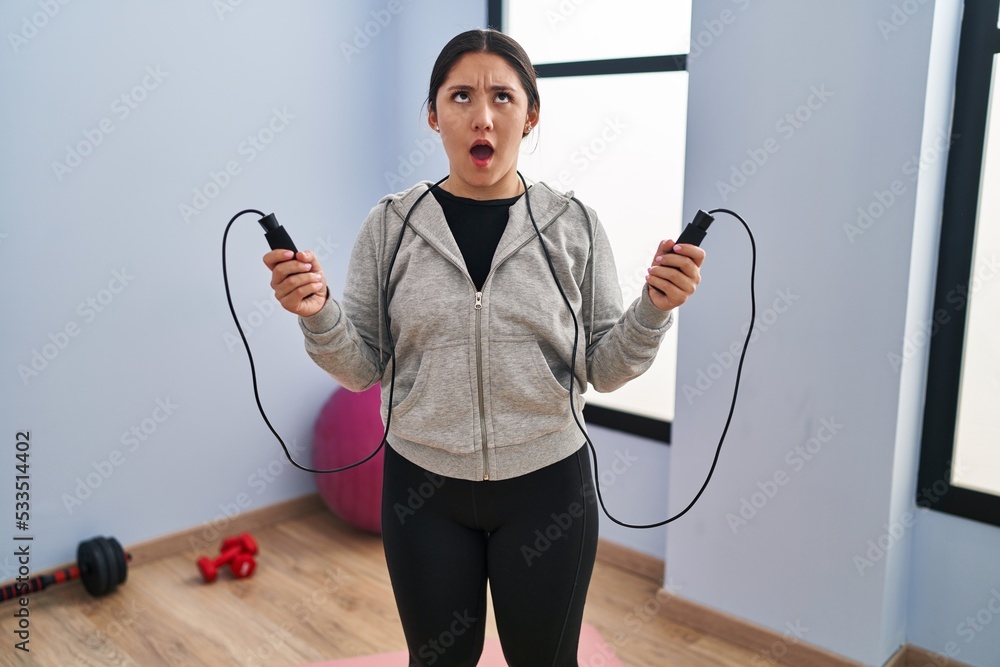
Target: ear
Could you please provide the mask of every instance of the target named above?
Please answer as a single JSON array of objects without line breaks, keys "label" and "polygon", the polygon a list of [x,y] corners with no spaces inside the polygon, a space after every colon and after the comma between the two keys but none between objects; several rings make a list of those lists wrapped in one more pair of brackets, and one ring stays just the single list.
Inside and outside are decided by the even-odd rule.
[{"label": "ear", "polygon": [[535,106],[527,115],[527,122],[533,127],[537,126],[539,119],[540,114],[538,106]]},{"label": "ear", "polygon": [[439,131],[437,115],[433,109],[429,109],[428,114],[428,124],[433,131]]}]

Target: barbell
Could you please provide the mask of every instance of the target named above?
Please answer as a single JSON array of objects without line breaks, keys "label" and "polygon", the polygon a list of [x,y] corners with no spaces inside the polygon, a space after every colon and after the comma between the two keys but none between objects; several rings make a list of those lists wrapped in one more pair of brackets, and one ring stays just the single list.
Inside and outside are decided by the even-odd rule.
[{"label": "barbell", "polygon": [[42,590],[50,585],[62,583],[80,578],[89,595],[100,597],[113,592],[118,586],[126,581],[128,564],[131,557],[114,537],[95,537],[79,544],[77,551],[77,564],[51,573],[36,576],[32,578],[3,586],[0,590],[0,602]]}]

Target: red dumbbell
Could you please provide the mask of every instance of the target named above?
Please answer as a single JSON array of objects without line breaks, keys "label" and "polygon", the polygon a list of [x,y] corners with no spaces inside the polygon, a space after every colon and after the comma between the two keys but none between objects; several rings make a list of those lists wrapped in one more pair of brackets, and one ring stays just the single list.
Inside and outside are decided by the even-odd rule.
[{"label": "red dumbbell", "polygon": [[220,556],[214,560],[204,557],[198,559],[197,564],[205,582],[210,583],[217,579],[219,569],[228,563],[235,578],[239,579],[251,576],[255,570],[256,562],[253,557],[258,551],[257,544],[251,535],[245,533],[238,536],[227,538],[223,541]]},{"label": "red dumbbell", "polygon": [[258,553],[258,545],[252,536],[248,533],[244,533],[237,536],[228,537],[223,540],[221,547],[220,552],[224,552],[233,548],[239,548],[243,551],[254,556]]}]

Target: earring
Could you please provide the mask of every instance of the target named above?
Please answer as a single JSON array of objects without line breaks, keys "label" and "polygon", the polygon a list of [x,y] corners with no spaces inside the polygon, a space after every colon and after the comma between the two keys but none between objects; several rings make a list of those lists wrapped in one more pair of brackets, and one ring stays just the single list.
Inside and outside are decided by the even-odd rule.
[{"label": "earring", "polygon": [[435,125],[435,131],[440,132],[440,127],[437,125]]}]

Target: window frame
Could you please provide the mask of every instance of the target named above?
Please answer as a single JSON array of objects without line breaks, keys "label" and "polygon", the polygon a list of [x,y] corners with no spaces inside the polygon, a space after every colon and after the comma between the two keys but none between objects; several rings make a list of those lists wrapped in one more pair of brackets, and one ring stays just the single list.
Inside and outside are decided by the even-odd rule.
[{"label": "window frame", "polygon": [[[956,309],[948,299],[953,298],[956,287],[968,289],[970,283],[979,203],[994,56],[1000,52],[1000,0],[983,0],[965,4],[960,31],[952,130],[953,143],[948,156],[933,312],[947,312],[953,316],[934,333],[930,343],[916,499],[918,506],[994,525],[1000,526],[1000,496],[952,484],[952,462],[954,454],[958,407],[968,308]],[[994,129],[994,141],[1000,142],[1000,126]],[[995,91],[995,103],[1000,103],[1000,91]]]},{"label": "window frame", "polygon": [[[534,64],[537,78],[559,78],[573,76],[607,75],[641,73],[687,72],[687,54],[664,55]],[[622,411],[589,403],[584,405],[583,416],[588,423],[632,434],[669,445],[671,441],[672,422]],[[487,26],[505,32],[505,0],[487,0]]]}]

